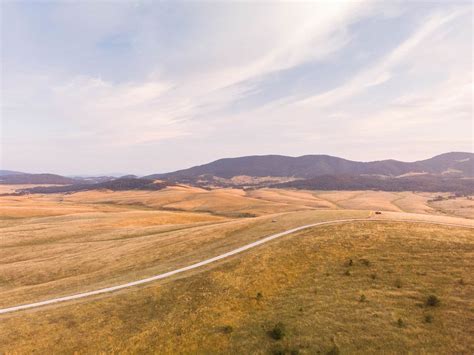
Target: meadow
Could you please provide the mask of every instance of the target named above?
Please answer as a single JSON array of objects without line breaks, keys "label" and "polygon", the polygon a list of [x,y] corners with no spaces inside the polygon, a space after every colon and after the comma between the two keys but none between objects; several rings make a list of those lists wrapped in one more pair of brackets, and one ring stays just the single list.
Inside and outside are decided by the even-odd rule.
[{"label": "meadow", "polygon": [[[380,220],[311,228],[282,238],[222,261],[161,281],[100,296],[0,316],[0,352],[10,353],[51,352],[119,352],[198,353],[227,353],[239,349],[238,353],[353,353],[448,352],[468,353],[474,350],[470,334],[474,328],[474,290],[469,269],[474,261],[474,236],[470,228],[393,221],[397,219],[451,223],[473,227],[474,223],[468,198],[449,199],[449,205],[431,201],[434,194],[398,193],[368,191],[322,192],[267,189],[253,190],[226,189],[206,190],[179,185],[160,191],[92,191],[72,194],[0,196],[0,307],[6,307],[128,282],[178,268],[228,251],[276,232],[319,221],[367,217]],[[435,296],[439,304],[429,305],[429,296]]]}]

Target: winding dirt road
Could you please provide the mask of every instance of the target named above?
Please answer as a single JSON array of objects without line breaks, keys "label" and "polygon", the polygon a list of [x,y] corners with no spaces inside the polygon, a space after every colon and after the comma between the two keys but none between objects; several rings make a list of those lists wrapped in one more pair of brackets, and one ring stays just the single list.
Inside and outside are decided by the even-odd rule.
[{"label": "winding dirt road", "polygon": [[468,225],[440,222],[418,220],[402,219],[374,219],[370,218],[360,218],[335,220],[327,221],[304,225],[271,235],[233,250],[188,266],[176,269],[165,273],[123,284],[62,297],[54,298],[38,302],[14,306],[6,308],[0,309],[0,314],[4,314],[22,310],[36,308],[57,303],[69,301],[111,292],[152,282],[207,265],[232,256],[247,250],[281,237],[306,229],[319,226],[363,221],[384,222],[403,222],[416,223],[433,224],[469,228],[474,228],[474,226]]}]

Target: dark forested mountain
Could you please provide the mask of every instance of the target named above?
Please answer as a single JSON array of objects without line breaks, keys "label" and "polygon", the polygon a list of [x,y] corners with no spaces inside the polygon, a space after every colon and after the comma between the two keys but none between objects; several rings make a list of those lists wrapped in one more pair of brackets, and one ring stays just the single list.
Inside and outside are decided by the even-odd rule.
[{"label": "dark forested mountain", "polygon": [[387,160],[368,162],[359,162],[326,155],[309,155],[298,157],[292,157],[276,155],[254,156],[221,159],[210,163],[186,169],[164,174],[152,174],[146,178],[164,178],[178,181],[184,179],[196,178],[203,175],[230,178],[241,175],[259,177],[271,176],[278,177],[292,177],[306,179],[324,175],[381,175],[394,177],[406,174],[420,173],[454,175],[469,177],[474,177],[474,153],[453,152],[439,155],[429,159],[413,162],[404,162],[393,160]]},{"label": "dark forested mountain", "polygon": [[[23,191],[44,193],[53,192],[69,192],[99,189],[122,190],[155,190],[177,183],[181,183],[204,187],[262,187],[266,186],[328,190],[373,189],[396,191],[406,190],[429,191],[449,191],[470,194],[474,193],[474,153],[453,152],[439,155],[429,159],[412,162],[405,162],[393,160],[385,160],[369,162],[359,162],[326,155],[310,155],[294,157],[276,155],[254,156],[222,159],[206,164],[165,174],[155,174],[139,178],[133,175],[127,175],[117,179],[107,176],[87,178],[81,177],[72,178],[51,174],[12,174],[5,170],[0,177],[0,184],[47,184],[68,186],[38,187]],[[156,178],[162,181],[155,182]]]},{"label": "dark forested mountain", "polygon": [[469,195],[474,194],[474,179],[462,178],[458,178],[449,176],[421,175],[409,176],[398,178],[382,178],[375,176],[363,176],[341,175],[337,176],[331,175],[324,175],[312,178],[299,180],[273,185],[272,187],[283,188],[291,188],[313,190],[371,190],[394,191],[413,191],[436,192],[450,192]]}]

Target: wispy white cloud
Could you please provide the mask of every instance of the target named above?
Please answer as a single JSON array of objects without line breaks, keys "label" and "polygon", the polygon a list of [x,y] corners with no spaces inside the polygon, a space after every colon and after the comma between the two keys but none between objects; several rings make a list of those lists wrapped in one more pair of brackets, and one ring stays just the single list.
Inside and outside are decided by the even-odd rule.
[{"label": "wispy white cloud", "polygon": [[309,105],[318,108],[334,105],[349,98],[359,94],[374,86],[382,84],[388,81],[394,76],[393,72],[397,70],[397,67],[410,60],[415,56],[419,46],[430,36],[445,25],[459,17],[467,14],[470,10],[463,9],[451,11],[447,13],[434,13],[425,21],[415,33],[404,41],[377,64],[358,73],[352,79],[340,86],[332,90],[302,100],[298,103],[305,105]]},{"label": "wispy white cloud", "polygon": [[[228,155],[275,153],[298,154],[325,152],[335,154],[366,153],[352,148],[363,140],[385,135],[388,142],[400,140],[414,130],[433,124],[443,128],[450,119],[457,123],[445,129],[446,137],[441,140],[436,132],[428,126],[419,137],[427,141],[451,141],[456,147],[465,144],[467,121],[472,115],[472,54],[458,55],[472,51],[469,18],[472,14],[472,5],[446,6],[439,4],[422,4],[339,1],[297,3],[228,3],[216,4],[184,3],[173,6],[143,2],[117,4],[87,3],[36,5],[43,13],[33,14],[14,4],[5,25],[16,29],[3,35],[2,107],[4,162],[11,168],[21,168],[16,162],[34,162],[20,153],[26,146],[49,152],[57,147],[78,158],[82,152],[71,147],[84,146],[95,151],[95,168],[103,168],[101,162],[131,151],[137,151],[137,166],[148,167],[151,158],[140,149],[160,148],[180,153],[180,162],[170,155],[161,154],[156,162],[167,166],[160,171],[181,167],[186,164]],[[397,31],[407,21],[406,29],[418,25],[399,38],[392,36],[390,45],[384,43],[391,31]],[[364,45],[365,36],[380,27],[377,44]],[[63,157],[49,163],[67,165],[71,159]],[[247,106],[241,103],[246,100],[256,100]],[[118,165],[111,170],[125,170]]]}]

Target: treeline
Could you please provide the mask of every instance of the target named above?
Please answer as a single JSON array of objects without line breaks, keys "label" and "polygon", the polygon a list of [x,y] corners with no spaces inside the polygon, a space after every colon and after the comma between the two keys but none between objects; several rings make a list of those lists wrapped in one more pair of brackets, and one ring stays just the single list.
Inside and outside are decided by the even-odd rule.
[{"label": "treeline", "polygon": [[271,187],[284,188],[290,188],[316,190],[372,190],[395,191],[411,191],[434,192],[449,192],[467,195],[474,194],[474,179],[469,179],[446,177],[442,177],[430,175],[426,175],[398,178],[382,178],[370,176],[351,176],[347,175],[343,176],[325,175],[309,179],[299,180],[273,185]]},{"label": "treeline", "polygon": [[114,191],[137,190],[160,190],[170,185],[165,182],[159,182],[155,183],[155,181],[150,179],[126,178],[122,178],[118,179],[94,184],[79,184],[63,186],[36,187],[16,191],[20,194],[35,193],[70,193],[84,191],[106,189]]}]

